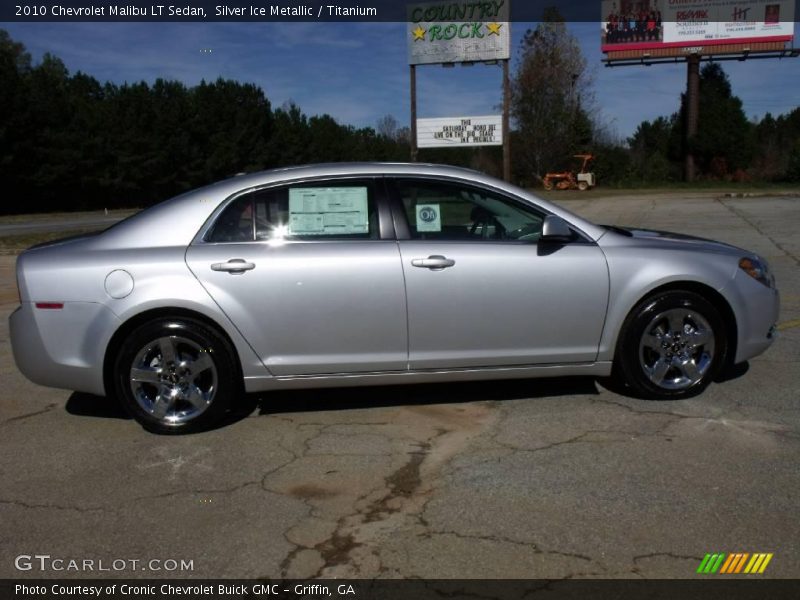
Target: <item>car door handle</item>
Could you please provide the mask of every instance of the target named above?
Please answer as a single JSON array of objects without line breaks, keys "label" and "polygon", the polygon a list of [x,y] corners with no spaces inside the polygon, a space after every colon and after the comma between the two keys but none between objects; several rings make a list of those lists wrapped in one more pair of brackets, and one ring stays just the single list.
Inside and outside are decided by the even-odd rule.
[{"label": "car door handle", "polygon": [[424,259],[420,258],[414,259],[411,262],[414,267],[427,268],[433,270],[440,270],[451,267],[455,265],[455,260],[446,258],[446,257],[439,255],[434,255]]},{"label": "car door handle", "polygon": [[255,268],[255,264],[244,260],[245,259],[231,259],[224,263],[213,263],[210,268],[215,271],[227,272],[231,274],[242,274],[246,271],[251,270]]}]

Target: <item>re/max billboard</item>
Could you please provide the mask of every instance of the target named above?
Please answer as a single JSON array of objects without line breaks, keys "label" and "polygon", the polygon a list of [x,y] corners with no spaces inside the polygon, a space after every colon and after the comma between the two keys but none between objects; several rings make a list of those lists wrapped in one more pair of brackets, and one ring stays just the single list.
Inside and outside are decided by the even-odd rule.
[{"label": "re/max billboard", "polygon": [[601,48],[604,53],[673,49],[678,50],[690,48],[714,46],[739,45],[754,43],[791,42],[794,34],[795,0],[603,0],[601,4],[603,20],[601,24]]}]

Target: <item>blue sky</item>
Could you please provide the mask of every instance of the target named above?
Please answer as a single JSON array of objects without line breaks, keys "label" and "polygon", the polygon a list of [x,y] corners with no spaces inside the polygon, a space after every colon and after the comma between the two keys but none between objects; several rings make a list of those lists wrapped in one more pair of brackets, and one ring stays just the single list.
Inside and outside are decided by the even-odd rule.
[{"label": "blue sky", "polygon": [[[293,22],[289,23],[0,23],[15,40],[23,42],[36,61],[47,51],[59,56],[71,71],[82,70],[101,80],[120,83],[161,78],[176,79],[190,85],[220,77],[255,83],[263,88],[274,107],[293,99],[308,115],[328,113],[345,125],[374,126],[380,117],[391,113],[402,125],[409,122],[409,87],[404,23],[331,23]],[[674,113],[685,85],[686,68],[684,64],[611,68],[602,66],[597,23],[570,23],[569,28],[578,39],[593,75],[600,119],[619,137],[628,137],[642,120]],[[501,68],[481,65],[448,69],[433,65],[418,68],[419,117],[434,117],[492,114],[501,100]],[[722,63],[749,117],[788,112],[800,104],[800,58]],[[535,24],[512,23],[514,54],[525,29]]]}]

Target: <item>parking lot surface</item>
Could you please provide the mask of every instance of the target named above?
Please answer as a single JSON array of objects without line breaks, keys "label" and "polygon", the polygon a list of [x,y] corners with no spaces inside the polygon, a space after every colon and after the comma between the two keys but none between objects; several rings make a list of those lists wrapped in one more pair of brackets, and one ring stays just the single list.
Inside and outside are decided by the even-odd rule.
[{"label": "parking lot surface", "polygon": [[[192,436],[164,437],[146,433],[107,399],[38,387],[24,379],[12,362],[6,319],[17,303],[11,255],[0,260],[0,577],[350,577],[495,578],[644,577],[692,578],[706,552],[772,552],[774,556],[762,577],[800,577],[800,232],[800,199],[793,197],[722,198],[712,194],[658,194],[599,198],[589,194],[562,204],[597,222],[678,231],[724,241],[756,251],[771,262],[782,295],[781,336],[771,349],[692,400],[650,403],[615,393],[590,378],[280,392],[248,398],[253,410],[220,429]],[[17,569],[18,555],[93,562],[89,570]]]}]

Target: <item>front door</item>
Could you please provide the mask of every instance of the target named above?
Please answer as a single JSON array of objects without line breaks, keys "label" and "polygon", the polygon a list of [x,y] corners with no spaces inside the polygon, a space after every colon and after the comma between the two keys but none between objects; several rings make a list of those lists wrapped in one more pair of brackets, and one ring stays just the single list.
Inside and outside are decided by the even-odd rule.
[{"label": "front door", "polygon": [[608,270],[602,250],[576,233],[574,241],[557,245],[538,241],[545,214],[524,202],[482,188],[426,179],[399,179],[393,182],[395,207],[408,224],[409,239],[399,241],[408,302],[409,362],[411,369],[456,368],[590,362],[596,358],[608,300]]}]

